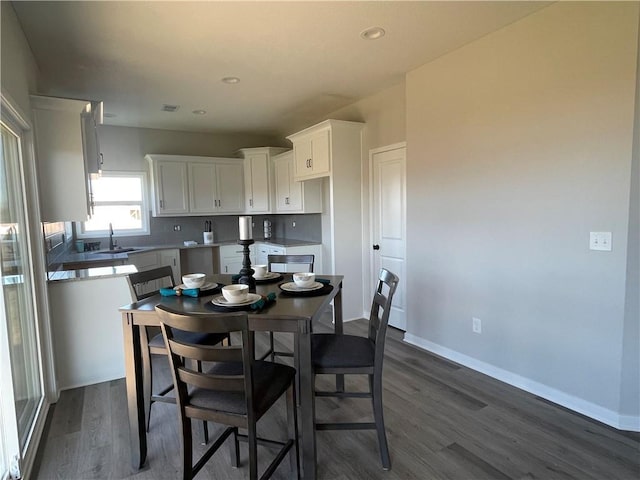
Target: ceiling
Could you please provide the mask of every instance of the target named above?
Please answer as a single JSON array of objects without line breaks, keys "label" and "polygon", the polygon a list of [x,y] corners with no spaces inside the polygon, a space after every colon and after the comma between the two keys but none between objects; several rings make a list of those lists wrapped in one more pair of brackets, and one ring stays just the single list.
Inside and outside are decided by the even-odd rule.
[{"label": "ceiling", "polygon": [[[402,81],[405,73],[546,6],[550,2],[464,2],[398,1],[314,2],[224,1],[68,2],[49,1],[12,3],[37,62],[41,75],[38,94],[105,101],[105,124],[206,132],[244,132],[286,135],[320,120],[331,112]],[[364,40],[359,33],[371,26],[381,26],[387,33],[377,40]],[[239,84],[225,84],[220,79],[231,76],[240,78]],[[163,104],[180,106],[173,114],[161,110]],[[193,110],[207,110],[205,115],[195,115]]]}]

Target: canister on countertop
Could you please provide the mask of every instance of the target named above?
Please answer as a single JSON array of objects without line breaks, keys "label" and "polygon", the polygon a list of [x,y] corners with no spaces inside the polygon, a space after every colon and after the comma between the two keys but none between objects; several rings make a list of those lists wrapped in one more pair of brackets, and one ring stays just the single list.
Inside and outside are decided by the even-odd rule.
[{"label": "canister on countertop", "polygon": [[267,219],[266,218],[263,222],[264,232],[264,239],[270,239],[272,234],[271,225],[271,221]]}]

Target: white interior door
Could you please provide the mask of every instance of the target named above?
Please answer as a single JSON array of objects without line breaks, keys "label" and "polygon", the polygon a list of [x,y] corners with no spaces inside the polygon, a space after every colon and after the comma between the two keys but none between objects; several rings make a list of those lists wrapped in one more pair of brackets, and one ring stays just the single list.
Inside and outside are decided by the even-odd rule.
[{"label": "white interior door", "polygon": [[398,275],[400,282],[393,301],[389,324],[402,330],[406,330],[406,299],[405,295],[406,269],[406,147],[403,143],[379,149],[370,151],[372,173],[372,236],[373,244],[372,248],[373,262],[372,279],[376,284],[380,268],[385,268]]}]

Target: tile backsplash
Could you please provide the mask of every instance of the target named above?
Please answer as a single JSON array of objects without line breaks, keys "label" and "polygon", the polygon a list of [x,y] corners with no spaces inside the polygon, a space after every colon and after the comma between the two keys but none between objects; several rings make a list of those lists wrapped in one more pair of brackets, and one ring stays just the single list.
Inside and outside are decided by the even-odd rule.
[{"label": "tile backsplash", "polygon": [[[167,244],[180,244],[185,241],[192,240],[203,244],[203,232],[205,228],[205,221],[211,221],[214,238],[214,243],[236,241],[239,234],[238,215],[229,216],[173,217],[150,217],[150,235],[119,237],[115,237],[117,244],[123,247],[142,246],[151,246]],[[254,239],[263,240],[263,220],[267,219],[272,222],[272,238],[279,238],[299,240],[322,243],[321,214],[300,214],[280,215],[253,215],[253,226]],[[95,238],[102,241],[104,245],[108,245],[108,237]],[[179,226],[179,231],[174,230],[174,226]]]}]

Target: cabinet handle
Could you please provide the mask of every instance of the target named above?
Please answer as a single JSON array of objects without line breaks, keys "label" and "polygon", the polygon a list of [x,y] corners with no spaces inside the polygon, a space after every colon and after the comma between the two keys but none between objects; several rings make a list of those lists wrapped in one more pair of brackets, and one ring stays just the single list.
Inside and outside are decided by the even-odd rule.
[{"label": "cabinet handle", "polygon": [[306,164],[307,168],[312,168],[312,159],[307,159]]},{"label": "cabinet handle", "polygon": [[253,206],[253,199],[249,199],[249,204],[252,208]]},{"label": "cabinet handle", "polygon": [[225,273],[228,273],[228,266],[225,266]]},{"label": "cabinet handle", "polygon": [[285,197],[285,204],[288,205],[289,203],[289,197]]},{"label": "cabinet handle", "polygon": [[164,208],[164,204],[163,200],[160,200],[159,202],[161,210],[162,209]]}]

